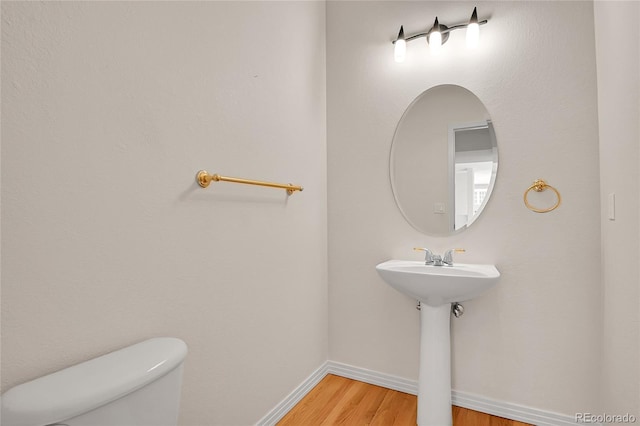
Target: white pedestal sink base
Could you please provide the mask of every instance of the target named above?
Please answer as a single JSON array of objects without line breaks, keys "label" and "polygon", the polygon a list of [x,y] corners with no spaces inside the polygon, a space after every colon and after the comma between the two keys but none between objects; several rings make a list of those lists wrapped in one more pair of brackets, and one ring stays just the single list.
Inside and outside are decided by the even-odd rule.
[{"label": "white pedestal sink base", "polygon": [[420,366],[418,390],[418,411],[417,422],[419,426],[452,426],[451,399],[451,366],[450,317],[451,303],[469,300],[480,295],[497,283],[500,274],[494,265],[456,264],[452,266],[442,266],[428,265],[423,261],[390,260],[376,265],[376,269],[385,282],[407,296],[421,301],[421,325]]},{"label": "white pedestal sink base", "polygon": [[451,382],[451,366],[450,321],[451,307],[449,303],[436,307],[421,303],[421,323],[420,358],[418,393],[418,402],[417,422],[419,426],[447,426],[452,425]]}]

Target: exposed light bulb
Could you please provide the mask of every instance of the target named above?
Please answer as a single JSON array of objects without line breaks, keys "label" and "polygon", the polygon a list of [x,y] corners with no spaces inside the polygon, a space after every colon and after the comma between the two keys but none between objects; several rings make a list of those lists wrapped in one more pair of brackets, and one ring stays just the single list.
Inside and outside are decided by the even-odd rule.
[{"label": "exposed light bulb", "polygon": [[466,31],[466,44],[467,48],[473,49],[477,47],[479,42],[479,23],[472,23],[467,26]]},{"label": "exposed light bulb", "polygon": [[406,50],[406,41],[403,39],[398,39],[395,43],[394,52],[394,56],[395,62],[400,63],[404,62],[405,58]]},{"label": "exposed light bulb", "polygon": [[466,29],[466,44],[467,48],[473,49],[477,47],[479,40],[479,26],[477,14],[477,9],[475,6],[469,22]]},{"label": "exposed light bulb", "polygon": [[431,55],[435,56],[440,54],[442,43],[442,36],[440,32],[438,31],[434,31],[429,34],[429,38],[428,41]]},{"label": "exposed light bulb", "polygon": [[442,35],[440,32],[440,25],[436,16],[434,24],[431,30],[428,35],[428,42],[430,49],[431,55],[434,56],[438,55],[440,52],[442,44]]},{"label": "exposed light bulb", "polygon": [[406,42],[405,40],[403,26],[401,26],[398,36],[394,44],[394,56],[395,62],[400,63],[404,61],[406,52]]}]

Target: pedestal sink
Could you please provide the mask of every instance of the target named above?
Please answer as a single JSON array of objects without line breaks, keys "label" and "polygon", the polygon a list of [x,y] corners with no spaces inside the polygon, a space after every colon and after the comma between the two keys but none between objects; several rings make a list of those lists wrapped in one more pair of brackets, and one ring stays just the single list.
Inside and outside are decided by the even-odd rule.
[{"label": "pedestal sink", "polygon": [[451,266],[441,266],[425,265],[425,261],[390,260],[377,265],[376,269],[385,282],[401,292],[421,302],[421,322],[420,365],[418,385],[418,410],[417,421],[419,426],[441,426],[452,425],[451,388],[450,323],[451,303],[473,299],[497,283],[500,274],[494,265],[458,264]]}]

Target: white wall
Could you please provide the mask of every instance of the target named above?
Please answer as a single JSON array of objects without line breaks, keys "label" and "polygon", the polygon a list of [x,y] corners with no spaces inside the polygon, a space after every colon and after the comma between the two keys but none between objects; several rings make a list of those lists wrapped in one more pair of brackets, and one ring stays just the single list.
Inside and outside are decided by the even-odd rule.
[{"label": "white wall", "polygon": [[[638,237],[638,128],[633,126],[635,86],[618,85],[637,76],[637,27],[617,23],[640,14],[637,2],[626,3],[624,11],[596,3],[601,145],[598,159],[593,7],[587,2],[481,2],[480,17],[490,17],[477,52],[465,52],[462,33],[453,34],[439,59],[430,58],[423,43],[409,43],[406,63],[394,64],[391,43],[402,23],[407,34],[427,29],[437,14],[443,23],[464,22],[475,4],[458,2],[328,2],[326,84],[325,92],[325,5],[313,2],[48,3],[2,2],[2,389],[151,336],[170,335],[183,338],[190,346],[184,386],[181,425],[250,424],[262,416],[327,358],[415,379],[418,365],[418,315],[413,301],[387,287],[375,274],[374,264],[389,258],[420,258],[410,248],[419,244],[440,251],[458,245],[468,250],[458,261],[496,263],[504,276],[498,286],[484,297],[466,304],[465,316],[453,322],[454,389],[568,414],[604,407],[609,412],[631,411],[640,404],[637,339],[638,271],[621,270],[617,264],[638,261]],[[407,106],[423,90],[444,83],[464,85],[480,97],[494,120],[500,152],[499,180],[484,214],[467,232],[452,238],[431,238],[418,233],[404,221],[393,200],[388,175],[388,155],[395,126]],[[192,179],[200,167],[221,173],[303,184],[306,190],[287,198],[279,191],[220,183],[202,191]],[[563,205],[555,212],[538,216],[522,206],[522,192],[539,176],[562,191]],[[617,193],[617,221],[602,220],[604,287],[600,288],[600,194]],[[327,267],[326,204],[327,167],[329,176],[330,342],[327,335]],[[602,364],[604,390],[598,390]],[[327,165],[325,129],[329,140]]]},{"label": "white wall", "polygon": [[[637,23],[640,18],[640,2],[595,1],[594,5],[598,80],[598,98],[602,213],[603,301],[604,338],[603,344],[603,409],[609,413],[631,413],[640,419],[640,316],[638,306],[640,301],[638,260],[640,256],[639,222],[640,188],[639,182],[640,110],[640,34]],[[608,220],[608,198],[611,193],[615,194],[615,220]]]},{"label": "white wall", "polygon": [[[184,425],[244,425],[254,423],[327,359],[326,151],[325,98],[325,4],[320,2],[2,2],[2,390],[52,371],[153,336],[178,336],[189,344],[180,423]],[[296,183],[306,188],[288,198],[284,191],[220,183],[204,190],[195,185],[195,173],[202,168],[227,175]]]},{"label": "white wall", "polygon": [[[428,29],[437,15],[444,24],[466,22],[476,2],[329,2],[327,8],[327,46],[329,221],[330,359],[416,380],[418,364],[419,314],[413,301],[387,286],[376,274],[374,265],[389,258],[421,259],[411,248],[420,245],[441,253],[448,248],[463,246],[468,252],[457,257],[460,262],[495,263],[503,275],[499,284],[483,297],[465,304],[465,316],[453,321],[453,387],[458,390],[569,415],[598,408],[600,352],[600,225],[595,57],[592,3],[586,2],[482,2],[477,5],[480,18],[490,17],[489,23],[481,28],[481,45],[476,52],[464,50],[464,32],[454,33],[438,59],[429,56],[425,42],[409,42],[406,62],[395,64],[391,42],[402,24],[407,35]],[[416,232],[403,218],[395,204],[389,182],[389,151],[396,124],[411,101],[429,87],[444,83],[465,86],[480,97],[493,119],[498,142],[500,167],[493,195],[482,215],[466,232],[450,238],[432,238]],[[536,214],[525,208],[521,195],[536,178],[544,178],[561,192],[564,203],[553,213]]]}]

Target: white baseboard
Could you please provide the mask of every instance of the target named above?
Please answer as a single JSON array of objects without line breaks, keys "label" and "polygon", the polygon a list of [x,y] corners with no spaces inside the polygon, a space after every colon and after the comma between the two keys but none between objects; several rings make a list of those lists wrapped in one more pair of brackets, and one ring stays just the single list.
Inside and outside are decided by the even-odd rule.
[{"label": "white baseboard", "polygon": [[260,420],[256,424],[256,426],[274,426],[312,389],[328,374],[327,369],[327,362],[325,362],[309,376],[297,387]]},{"label": "white baseboard", "polygon": [[414,395],[417,395],[418,389],[418,383],[414,380],[405,379],[400,377],[358,367],[333,361],[327,361],[327,374],[334,374],[343,377],[383,387]]},{"label": "white baseboard", "polygon": [[[566,426],[570,425],[575,426],[578,424],[575,417],[567,415],[542,410],[504,401],[500,401],[469,393],[452,390],[452,404],[461,407],[513,420],[515,420],[539,426]],[[602,426],[600,423],[590,423],[591,425]]]},{"label": "white baseboard", "polygon": [[[328,374],[332,374],[351,379],[411,394],[416,395],[418,390],[417,381],[383,373],[333,361],[327,361],[315,371],[301,384],[255,425],[258,426],[273,426],[318,383]],[[457,406],[509,419],[541,426],[562,426],[577,425],[576,419],[572,416],[550,412],[504,401],[495,400],[478,395],[452,390],[452,403]]]}]

